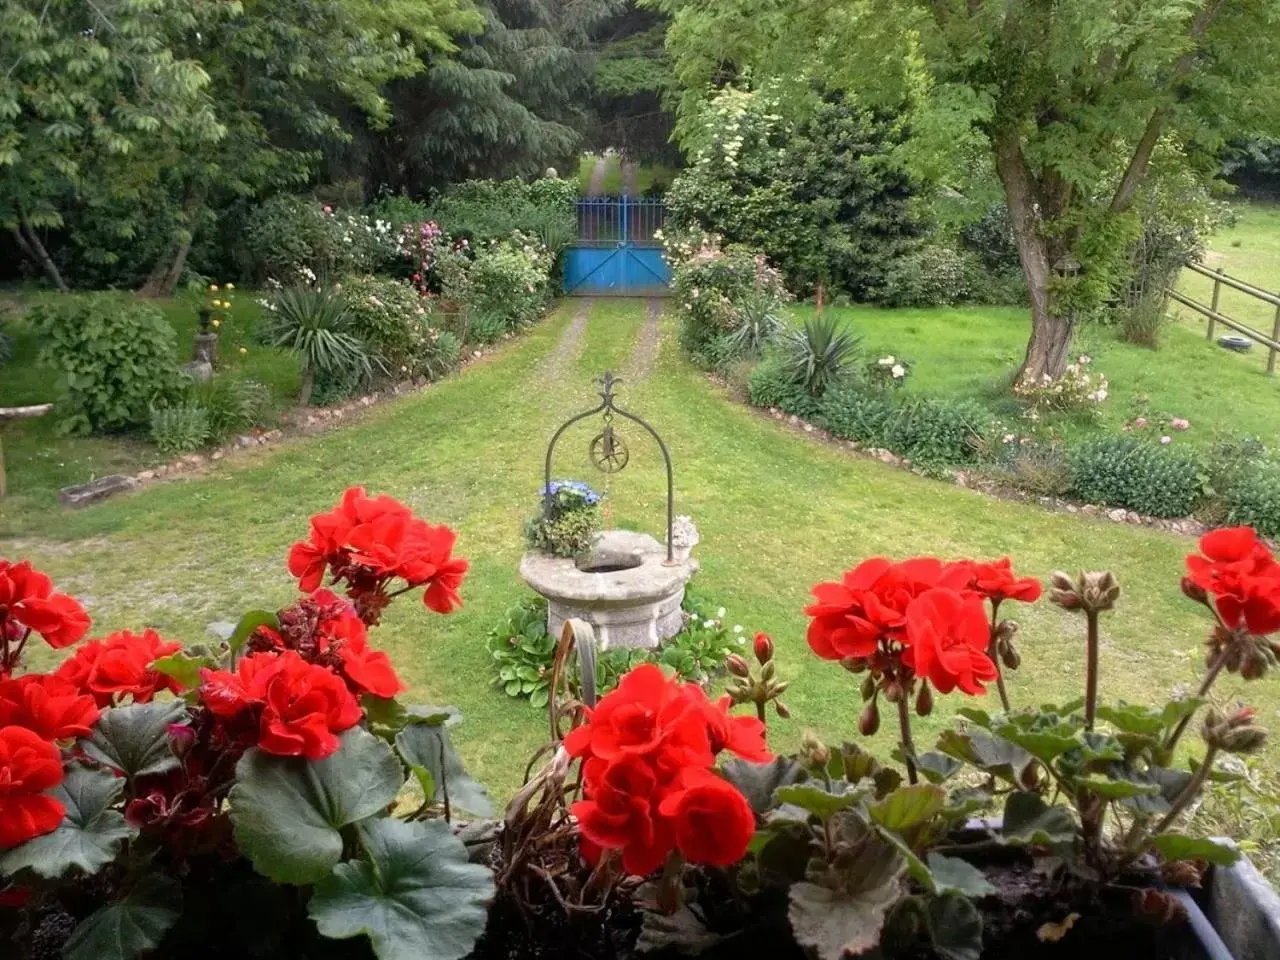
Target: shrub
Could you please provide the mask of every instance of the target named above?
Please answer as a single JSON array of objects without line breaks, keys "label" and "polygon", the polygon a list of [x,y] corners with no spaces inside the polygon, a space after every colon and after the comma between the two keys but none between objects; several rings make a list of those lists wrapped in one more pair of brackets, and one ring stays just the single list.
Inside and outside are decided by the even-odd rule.
[{"label": "shrub", "polygon": [[316,407],[329,407],[338,406],[361,394],[369,383],[368,378],[357,369],[327,372],[318,370],[308,405]]},{"label": "shrub", "polygon": [[976,255],[987,272],[997,274],[1008,272],[1020,272],[1020,259],[1006,204],[1001,200],[989,205],[983,216],[978,220],[965,225],[961,231],[961,239],[966,249]]},{"label": "shrub", "polygon": [[297,287],[282,290],[268,304],[263,316],[266,341],[271,345],[292,351],[299,356],[302,374],[300,403],[306,405],[311,402],[313,389],[319,376],[346,382],[348,377],[370,378],[372,365],[366,346],[354,333],[346,304],[337,291]]},{"label": "shrub", "polygon": [[833,313],[827,313],[820,316],[807,317],[800,328],[790,331],[785,338],[782,347],[784,369],[793,382],[815,397],[820,397],[826,389],[850,372],[859,352],[860,338]]},{"label": "shrub", "polygon": [[153,306],[108,294],[60,297],[43,301],[30,310],[30,321],[40,341],[39,363],[56,371],[65,393],[59,427],[63,432],[118,431],[147,422],[151,405],[159,405],[176,394],[180,383],[174,351],[175,333],[160,311]]},{"label": "shrub", "polygon": [[210,418],[207,410],[197,403],[183,402],[174,405],[150,408],[150,436],[152,441],[161,452],[167,455],[190,452],[202,448],[211,438]]},{"label": "shrub", "polygon": [[3,325],[4,321],[0,318],[0,365],[11,359],[13,352],[13,341],[11,336],[4,330]]},{"label": "shrub", "polygon": [[376,220],[383,220],[389,223],[393,232],[398,232],[406,225],[416,225],[430,219],[430,209],[426,203],[414,200],[404,195],[383,192],[367,209],[367,214]]},{"label": "shrub", "polygon": [[244,239],[252,273],[260,279],[273,278],[288,284],[334,279],[352,274],[366,274],[397,261],[400,256],[396,236],[389,221],[359,213],[338,210],[303,197],[281,196],[268,201],[250,215]]},{"label": "shrub", "polygon": [[247,430],[262,423],[271,405],[270,389],[258,381],[219,375],[207,383],[193,385],[189,392],[189,402],[203,409],[207,415],[209,441],[217,443],[236,433]]},{"label": "shrub", "polygon": [[999,462],[999,470],[1008,480],[1012,486],[1037,496],[1061,497],[1071,493],[1071,472],[1066,453],[1060,446],[1029,441],[1025,442],[1011,435],[1005,435],[1008,441],[1002,445]]},{"label": "shrub", "polygon": [[901,115],[874,112],[837,93],[812,95],[799,110],[783,109],[780,96],[768,85],[752,92],[729,86],[719,90],[699,113],[685,118],[681,143],[690,159],[665,195],[672,225],[693,226],[721,235],[728,243],[747,245],[764,253],[794,291],[811,291],[818,283],[843,290],[860,300],[875,296],[891,263],[914,247],[924,229],[914,197],[922,188],[889,156],[909,135]]},{"label": "shrub", "polygon": [[468,338],[483,344],[539,320],[549,299],[551,256],[538,240],[518,233],[509,238],[480,245],[456,246],[438,250],[435,265],[443,299],[466,306],[469,320]]},{"label": "shrub", "polygon": [[552,252],[558,252],[555,243],[571,240],[576,234],[575,205],[578,190],[574,182],[544,177],[530,183],[515,179],[503,181],[485,180],[468,181],[454,186],[431,206],[430,216],[454,238],[468,238],[474,245],[505,239],[517,232],[539,237]]},{"label": "shrub", "polygon": [[1195,455],[1152,444],[1134,436],[1123,435],[1088,441],[1072,449],[1069,454],[1071,493],[1088,502],[1127,508],[1153,517],[1182,517],[1192,513],[1203,496],[1207,479],[1203,465]]},{"label": "shrub", "polygon": [[1092,358],[1084,353],[1075,361],[1067,365],[1062,376],[1054,379],[1045,374],[1038,380],[1029,375],[1013,385],[1013,394],[1026,404],[1031,419],[1037,419],[1045,410],[1094,412],[1109,396],[1109,386],[1106,376],[1091,370]]},{"label": "shrub", "polygon": [[553,481],[540,497],[538,512],[525,523],[525,541],[530,548],[553,556],[566,557],[579,557],[589,552],[601,527],[600,495],[581,481]]},{"label": "shrub", "polygon": [[1280,538],[1280,464],[1266,463],[1243,472],[1225,492],[1225,498],[1228,508],[1227,522],[1233,525],[1245,524],[1253,526],[1264,535],[1274,538]]},{"label": "shrub", "polygon": [[953,401],[927,397],[899,397],[882,391],[872,391],[857,383],[846,383],[826,392],[820,403],[819,422],[836,436],[864,444],[888,449],[925,467],[951,465],[975,461],[993,427],[993,418],[986,408],[972,401]]},{"label": "shrub", "polygon": [[766,408],[777,408],[805,419],[812,419],[818,414],[819,402],[792,378],[782,357],[775,353],[768,356],[753,368],[747,379],[747,390],[749,402],[754,406]]},{"label": "shrub", "polygon": [[935,242],[897,258],[887,267],[882,285],[876,295],[877,301],[893,307],[913,307],[946,306],[968,302],[974,299],[973,278],[981,274],[982,268],[976,256],[942,243]]},{"label": "shrub", "polygon": [[673,264],[672,292],[683,313],[680,335],[682,345],[696,363],[707,369],[721,369],[739,359],[756,355],[780,334],[782,305],[791,299],[780,274],[760,253],[743,247],[720,248],[716,238],[699,235],[686,237],[674,232],[664,238],[665,256]]},{"label": "shrub", "polygon": [[420,374],[424,355],[428,352],[427,344],[431,337],[430,316],[421,296],[407,283],[393,279],[365,276],[346,279],[342,284],[341,295],[346,307],[351,332],[362,341],[371,352],[380,358],[383,367],[399,378]]}]

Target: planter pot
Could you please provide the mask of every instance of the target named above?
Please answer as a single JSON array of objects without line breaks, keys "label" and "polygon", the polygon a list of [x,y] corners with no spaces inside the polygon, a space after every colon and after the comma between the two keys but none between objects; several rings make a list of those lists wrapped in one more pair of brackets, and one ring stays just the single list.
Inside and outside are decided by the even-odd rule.
[{"label": "planter pot", "polygon": [[1233,960],[1280,960],[1280,896],[1245,856],[1232,867],[1215,867],[1207,878],[1204,890],[1198,894],[1197,901],[1207,922],[1220,938]]}]

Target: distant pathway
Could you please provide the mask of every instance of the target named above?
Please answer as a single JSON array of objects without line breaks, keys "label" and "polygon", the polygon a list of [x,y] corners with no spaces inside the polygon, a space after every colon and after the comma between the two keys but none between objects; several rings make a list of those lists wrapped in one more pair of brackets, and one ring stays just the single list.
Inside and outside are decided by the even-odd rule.
[{"label": "distant pathway", "polygon": [[659,323],[663,302],[660,298],[649,298],[646,302],[646,317],[624,371],[624,377],[632,383],[647,378],[653,372],[658,358],[660,343]]},{"label": "distant pathway", "polygon": [[602,155],[597,157],[588,183],[587,192],[587,196],[593,197],[600,196],[603,190],[603,183],[607,174],[608,164],[608,158]]},{"label": "distant pathway", "polygon": [[624,160],[621,164],[622,194],[625,196],[634,196],[637,176],[638,172],[638,166],[634,161],[628,160]]},{"label": "distant pathway", "polygon": [[562,377],[570,364],[577,356],[583,345],[583,334],[586,328],[593,302],[592,298],[583,298],[578,304],[570,323],[566,328],[555,348],[541,363],[540,377],[545,382],[555,381]]}]

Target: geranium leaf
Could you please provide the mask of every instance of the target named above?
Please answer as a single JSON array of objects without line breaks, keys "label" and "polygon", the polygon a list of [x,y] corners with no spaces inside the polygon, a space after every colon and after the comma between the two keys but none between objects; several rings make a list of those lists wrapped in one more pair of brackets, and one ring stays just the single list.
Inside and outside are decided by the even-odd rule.
[{"label": "geranium leaf", "polygon": [[773,796],[777,805],[789,804],[800,808],[824,821],[841,811],[854,806],[867,796],[870,790],[842,781],[833,781],[829,789],[818,783],[813,781],[778,788]]},{"label": "geranium leaf", "polygon": [[995,889],[980,870],[963,859],[944,856],[935,852],[928,853],[927,863],[934,880],[937,893],[955,892],[968,897],[981,897],[996,893]]},{"label": "geranium leaf", "polygon": [[339,828],[381,813],[393,802],[403,783],[403,770],[387,744],[359,726],[342,733],[338,751],[321,761],[273,756],[255,748],[247,752],[236,766],[236,783],[230,794],[230,814],[237,842],[259,873],[279,883],[310,884],[327,875],[341,858],[343,846]]},{"label": "geranium leaf", "polygon": [[1025,750],[1032,756],[1045,763],[1049,763],[1061,755],[1080,746],[1080,739],[1072,733],[1054,729],[1038,730],[1026,730],[1010,722],[997,727],[994,731],[996,735]]},{"label": "geranium leaf", "polygon": [[854,894],[807,882],[796,883],[790,887],[789,920],[796,939],[800,944],[813,950],[821,960],[835,960],[867,951],[878,945],[887,912],[901,897],[903,892],[898,879],[894,877],[879,885]]},{"label": "geranium leaf", "polygon": [[656,907],[659,896],[657,883],[649,882],[642,886],[635,895],[642,917],[642,924],[636,947],[638,952],[643,953],[672,948],[682,955],[696,956],[719,943],[723,938],[722,934],[712,932],[687,904],[683,904],[673,913],[668,914]]},{"label": "geranium leaf", "polygon": [[1153,839],[1152,846],[1161,856],[1170,861],[1185,860],[1202,860],[1216,865],[1229,866],[1237,862],[1240,857],[1240,851],[1233,847],[1205,838],[1192,837],[1175,833],[1165,833]]},{"label": "geranium leaf", "polygon": [[217,661],[211,656],[194,656],[183,650],[171,655],[152,661],[148,668],[175,679],[185,689],[189,690],[198,687],[200,683],[200,669],[217,667]]},{"label": "geranium leaf", "polygon": [[956,713],[975,724],[986,729],[990,729],[992,725],[992,716],[987,712],[977,708],[967,707],[957,709]]},{"label": "geranium leaf", "polygon": [[371,728],[377,728],[375,732],[390,734],[401,730],[408,720],[408,711],[396,698],[385,698],[366,693],[359,699]]},{"label": "geranium leaf", "polygon": [[1151,782],[1143,783],[1121,777],[1113,778],[1103,774],[1092,774],[1087,776],[1076,778],[1075,783],[1102,798],[1115,800],[1139,797],[1153,797],[1160,794],[1160,785]]},{"label": "geranium leaf", "polygon": [[456,960],[470,954],[486,923],[487,905],[495,893],[491,871],[469,862],[467,849],[444,821],[404,822],[388,818],[369,821],[360,825],[360,837],[367,857],[339,864],[317,884],[307,910],[322,935],[337,940],[367,935],[379,960]]},{"label": "geranium leaf", "polygon": [[419,722],[411,722],[395,737],[395,746],[409,768],[422,767],[431,773],[436,792],[429,798],[434,802],[443,802],[447,798],[451,808],[464,810],[481,817],[492,816],[493,810],[492,803],[484,787],[466,773],[461,760],[452,745],[448,734],[446,721],[432,723],[425,720]]},{"label": "geranium leaf", "polygon": [[62,949],[63,960],[130,960],[159,946],[165,935],[181,915],[181,893],[177,882],[161,874],[148,874],[121,900],[98,909],[73,929]]},{"label": "geranium leaf", "polygon": [[106,770],[73,762],[66,770],[63,782],[50,793],[65,806],[65,818],[53,832],[33,839],[0,855],[0,874],[11,875],[27,868],[38,876],[49,879],[62,877],[74,868],[90,876],[115,860],[121,842],[134,836],[137,831],[127,823],[121,813],[110,807],[120,799],[125,781]]},{"label": "geranium leaf", "polygon": [[953,730],[946,730],[940,736],[937,742],[938,751],[961,760],[1020,787],[1027,766],[1034,761],[1027,751],[1004,739],[992,736],[982,731],[963,733]]},{"label": "geranium leaf", "polygon": [[796,783],[806,775],[802,765],[792,758],[777,756],[769,763],[754,763],[739,759],[732,759],[722,764],[721,771],[725,779],[738,789],[747,800],[756,814],[763,815],[775,807],[774,797],[778,788]]},{"label": "geranium leaf", "polygon": [[1048,805],[1039,794],[1023,791],[1015,791],[1008,796],[1005,806],[1001,835],[1007,842],[1034,845],[1051,845],[1069,842],[1076,836],[1076,825],[1071,813],[1065,807]]},{"label": "geranium leaf", "polygon": [[176,768],[180,763],[171,750],[168,728],[187,720],[186,704],[180,700],[112,707],[104,711],[92,731],[91,737],[79,743],[88,756],[122,773],[131,780],[137,777],[158,774]]},{"label": "geranium leaf", "polygon": [[872,818],[883,827],[900,833],[911,829],[929,820],[942,810],[946,797],[945,790],[933,784],[918,784],[897,789],[882,800],[869,805],[868,809]]},{"label": "geranium leaf", "polygon": [[939,752],[932,751],[918,755],[915,760],[918,771],[933,784],[941,784],[954,775],[962,768],[963,764],[955,758]]},{"label": "geranium leaf", "polygon": [[982,953],[982,915],[968,898],[958,893],[944,893],[929,900],[926,911],[927,925],[934,948],[938,955],[946,960],[979,960]]},{"label": "geranium leaf", "polygon": [[275,613],[264,610],[253,610],[245,613],[240,619],[228,639],[228,646],[233,654],[238,654],[245,645],[252,634],[260,627],[266,626],[277,630],[279,626],[279,620]]}]

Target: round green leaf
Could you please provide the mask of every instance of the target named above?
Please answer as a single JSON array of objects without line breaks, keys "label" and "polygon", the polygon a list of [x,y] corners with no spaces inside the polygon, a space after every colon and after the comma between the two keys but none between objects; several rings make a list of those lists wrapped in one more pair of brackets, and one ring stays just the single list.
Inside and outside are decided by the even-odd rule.
[{"label": "round green leaf", "polygon": [[1216,865],[1229,866],[1237,862],[1240,857],[1240,851],[1233,847],[1205,838],[1192,837],[1175,833],[1165,833],[1152,840],[1152,847],[1168,861],[1187,860],[1202,860]]},{"label": "round green leaf", "polygon": [[469,954],[486,925],[487,905],[495,893],[491,871],[469,862],[466,848],[443,821],[404,822],[392,819],[377,819],[360,825],[360,836],[368,858],[338,864],[330,875],[317,882],[308,910],[322,936],[338,939],[367,935],[379,960],[457,960]]},{"label": "round green leaf", "polygon": [[9,876],[27,868],[38,876],[51,879],[61,877],[74,868],[90,876],[114,860],[123,840],[131,838],[136,832],[112,806],[120,799],[125,782],[106,770],[89,768],[77,762],[67,768],[64,780],[51,794],[65,806],[65,818],[52,833],[37,837],[4,853],[0,858],[0,873]]},{"label": "round green leaf", "polygon": [[180,917],[181,905],[180,889],[175,881],[163,875],[150,874],[144,877],[123,900],[98,909],[76,927],[63,947],[63,960],[130,960],[159,946],[165,934]]},{"label": "round green leaf", "polygon": [[969,897],[981,897],[996,893],[995,888],[989,883],[981,870],[964,860],[931,852],[928,856],[928,867],[934,881],[936,891],[940,893],[953,892]]},{"label": "round green leaf", "polygon": [[869,805],[870,816],[878,823],[888,829],[899,832],[906,831],[927,821],[941,811],[946,799],[945,789],[932,784],[918,784],[897,789],[880,801]]},{"label": "round green leaf", "polygon": [[388,745],[367,731],[357,726],[342,734],[340,747],[333,755],[318,761],[273,756],[255,748],[247,752],[236,767],[236,784],[230,793],[230,813],[237,843],[259,872],[274,881],[301,885],[312,883],[327,875],[340,860],[343,846],[339,828],[375,815],[392,803],[403,784],[403,770]]},{"label": "round green leaf", "polygon": [[168,732],[169,727],[183,722],[187,716],[185,703],[180,700],[113,707],[103,712],[88,740],[81,741],[81,746],[90,757],[124,774],[130,779],[166,772],[177,767],[179,762],[171,750]]},{"label": "round green leaf", "polygon": [[493,810],[492,802],[483,786],[467,774],[459,757],[452,746],[447,730],[448,724],[446,720],[442,722],[423,722],[411,723],[396,736],[395,745],[401,756],[410,768],[421,767],[430,772],[436,788],[432,801],[441,803],[447,798],[451,808],[461,809],[482,817],[492,816]]}]

